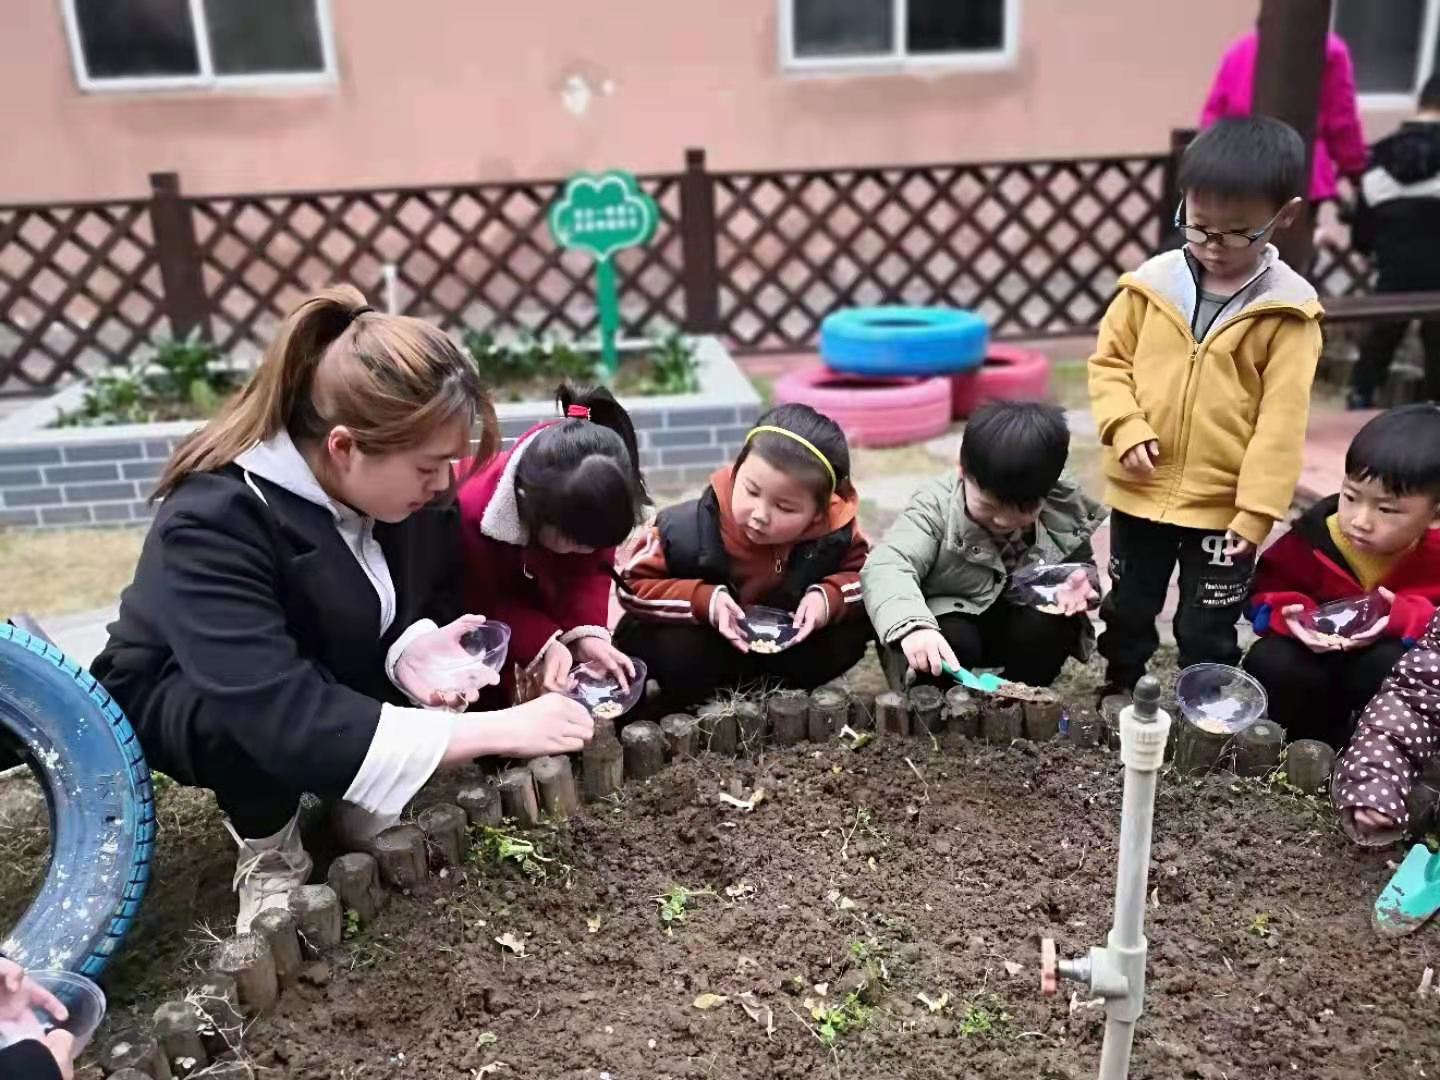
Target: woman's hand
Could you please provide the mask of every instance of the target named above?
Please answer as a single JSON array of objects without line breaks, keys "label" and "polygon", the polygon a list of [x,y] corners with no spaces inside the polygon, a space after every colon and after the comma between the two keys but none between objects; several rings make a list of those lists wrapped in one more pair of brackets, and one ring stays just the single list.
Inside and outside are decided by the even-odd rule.
[{"label": "woman's hand", "polygon": [[619,650],[608,640],[598,637],[586,637],[574,642],[573,651],[576,658],[579,662],[596,664],[616,679],[622,690],[628,691],[635,672],[633,661],[624,653]]},{"label": "woman's hand", "polygon": [[736,650],[745,653],[750,651],[749,639],[745,627],[745,618],[743,610],[726,589],[719,589],[713,596],[709,613],[712,624],[720,635],[732,644]]},{"label": "woman's hand", "polygon": [[573,657],[568,647],[557,639],[552,641],[540,658],[540,662],[536,665],[535,673],[543,690],[554,693],[563,693],[570,688],[570,671],[575,666]]},{"label": "woman's hand", "polygon": [[958,667],[959,663],[950,644],[938,629],[924,628],[909,632],[901,641],[901,648],[910,667],[917,672],[938,676],[944,673],[944,665]]},{"label": "woman's hand", "polygon": [[423,705],[460,711],[477,700],[482,688],[500,683],[500,673],[478,664],[459,642],[464,634],[484,624],[485,616],[465,615],[444,627],[419,636],[405,649],[395,666],[396,681],[413,699]]},{"label": "woman's hand", "polygon": [[525,758],[576,752],[590,741],[594,733],[594,721],[589,711],[577,701],[561,694],[549,693],[508,711],[506,741],[509,745],[505,751],[506,757]]},{"label": "woman's hand", "polygon": [[1138,475],[1149,475],[1155,471],[1155,465],[1160,455],[1160,446],[1157,440],[1149,440],[1133,447],[1121,456],[1120,462],[1125,471]]},{"label": "woman's hand", "polygon": [[793,617],[793,623],[797,631],[790,643],[792,646],[798,644],[815,632],[823,628],[829,621],[829,603],[820,589],[811,589],[806,592]]}]

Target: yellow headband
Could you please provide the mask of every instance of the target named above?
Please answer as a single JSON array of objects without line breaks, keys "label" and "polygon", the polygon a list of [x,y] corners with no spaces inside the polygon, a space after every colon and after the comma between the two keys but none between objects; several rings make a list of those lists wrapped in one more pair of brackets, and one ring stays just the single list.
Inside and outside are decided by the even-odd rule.
[{"label": "yellow headband", "polygon": [[801,435],[781,427],[768,425],[754,427],[747,435],[746,440],[747,444],[759,434],[764,433],[775,433],[790,439],[806,448],[820,461],[829,477],[831,484],[832,495],[837,487],[837,477],[833,466],[825,455],[812,443]]}]

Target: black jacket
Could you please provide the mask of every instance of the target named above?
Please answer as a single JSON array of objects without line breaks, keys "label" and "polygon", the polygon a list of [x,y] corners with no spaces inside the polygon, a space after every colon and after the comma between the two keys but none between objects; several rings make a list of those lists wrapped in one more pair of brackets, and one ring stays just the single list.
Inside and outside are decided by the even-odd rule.
[{"label": "black jacket", "polygon": [[196,783],[195,758],[210,745],[238,746],[290,788],[334,799],[343,795],[359,770],[375,733],[382,702],[405,703],[384,672],[388,646],[412,623],[427,616],[444,625],[458,614],[459,523],[453,507],[429,507],[397,525],[374,526],[397,592],[397,614],[382,638],[378,595],[337,531],[330,511],[252,474],[265,500],[247,485],[241,468],[233,466],[188,478],[161,504],[106,647],[91,668],[133,723],[151,765],[185,783]]},{"label": "black jacket", "polygon": [[1382,288],[1393,291],[1440,289],[1440,122],[1411,121],[1373,147],[1371,165],[1362,178],[1354,223],[1354,243],[1362,252],[1372,254],[1378,266]]},{"label": "black jacket", "polygon": [[0,1080],[60,1080],[62,1074],[50,1050],[40,1041],[33,1039],[25,1039],[0,1049]]}]

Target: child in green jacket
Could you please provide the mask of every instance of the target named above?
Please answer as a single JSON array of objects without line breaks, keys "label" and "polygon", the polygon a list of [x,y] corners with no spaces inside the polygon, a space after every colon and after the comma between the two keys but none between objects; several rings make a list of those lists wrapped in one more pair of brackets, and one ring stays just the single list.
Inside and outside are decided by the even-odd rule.
[{"label": "child in green jacket", "polygon": [[[881,658],[891,685],[899,687],[909,668],[923,681],[941,682],[943,665],[1000,668],[1007,679],[1037,686],[1052,684],[1068,656],[1087,657],[1095,637],[1086,611],[1096,597],[1090,539],[1106,512],[1061,475],[1068,456],[1069,434],[1062,409],[1041,403],[1001,402],[981,407],[966,426],[958,471],[923,485],[871,555],[861,574],[864,600],[881,646]],[[1017,569],[1076,562],[1087,567],[1055,597],[1058,613],[1012,602],[1004,597]]]}]

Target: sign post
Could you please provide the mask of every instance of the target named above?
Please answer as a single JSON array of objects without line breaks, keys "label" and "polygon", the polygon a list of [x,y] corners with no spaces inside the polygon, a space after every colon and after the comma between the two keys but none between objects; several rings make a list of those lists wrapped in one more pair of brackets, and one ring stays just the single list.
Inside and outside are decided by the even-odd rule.
[{"label": "sign post", "polygon": [[566,183],[561,199],[553,205],[547,218],[552,235],[562,248],[588,252],[596,262],[597,303],[604,365],[612,377],[619,366],[617,342],[620,326],[619,300],[613,257],[617,251],[647,243],[653,236],[658,225],[659,211],[654,199],[644,192],[633,175],[618,169],[599,174],[578,173]]}]

